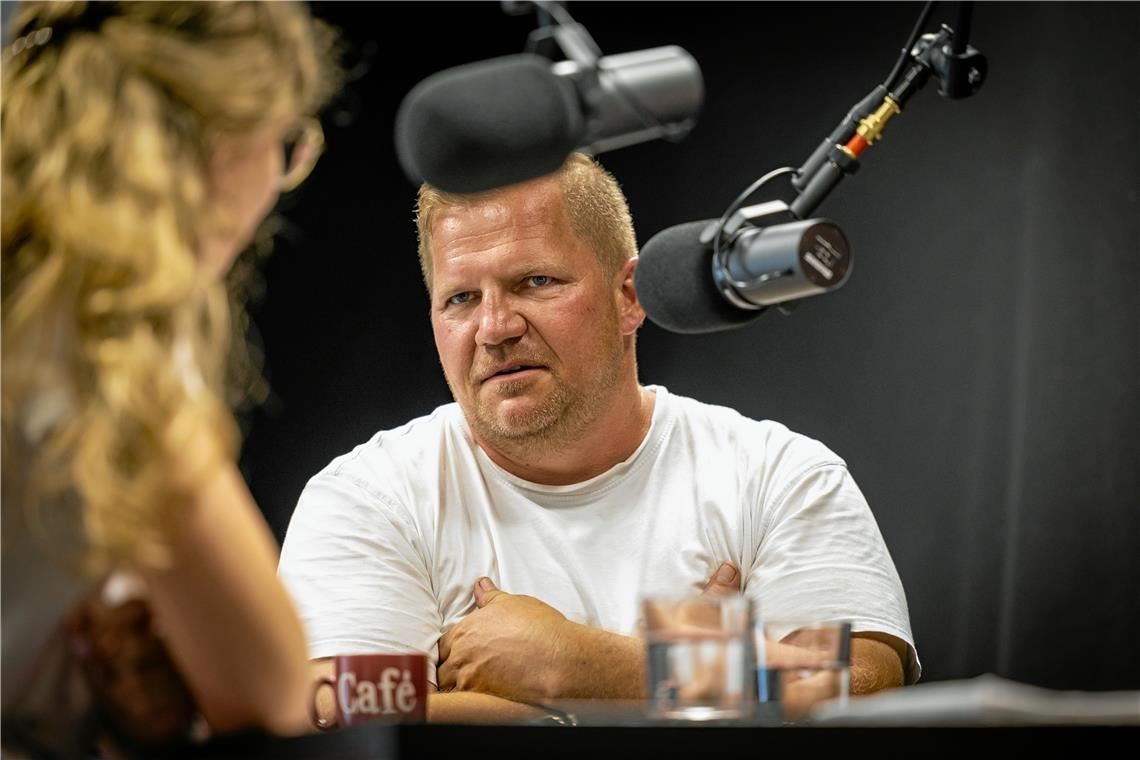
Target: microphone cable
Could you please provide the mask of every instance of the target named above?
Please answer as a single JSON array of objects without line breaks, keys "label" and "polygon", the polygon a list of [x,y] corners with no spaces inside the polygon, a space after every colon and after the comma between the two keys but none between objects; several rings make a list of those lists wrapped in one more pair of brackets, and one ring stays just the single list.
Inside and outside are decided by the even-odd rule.
[{"label": "microphone cable", "polygon": [[936,0],[929,0],[920,15],[894,67],[882,85],[889,92],[910,55],[910,53],[927,23],[933,9],[936,4]]},{"label": "microphone cable", "polygon": [[[782,167],[771,171],[752,183],[740,194],[736,198],[716,223],[713,240],[713,259],[722,274],[722,282],[727,284],[738,290],[747,289],[752,283],[736,280],[729,272],[727,256],[728,250],[722,247],[723,231],[726,224],[731,217],[740,207],[747,198],[778,177],[788,174],[794,174],[796,170],[791,167]],[[767,307],[754,305],[742,300],[740,305],[745,305],[749,308],[761,311]],[[771,276],[776,277],[783,276],[782,272]]]}]

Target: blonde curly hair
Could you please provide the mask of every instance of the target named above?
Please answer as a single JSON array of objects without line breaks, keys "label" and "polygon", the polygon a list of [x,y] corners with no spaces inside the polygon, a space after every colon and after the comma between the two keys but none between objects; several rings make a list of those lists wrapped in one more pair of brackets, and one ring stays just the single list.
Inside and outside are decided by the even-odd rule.
[{"label": "blonde curly hair", "polygon": [[[208,167],[214,138],[227,134],[251,134],[269,124],[315,112],[336,88],[335,35],[299,4],[272,2],[21,2],[2,69],[2,404],[5,490],[19,482],[20,493],[4,493],[3,510],[22,508],[28,527],[50,546],[48,505],[76,501],[83,521],[79,561],[87,572],[101,570],[122,559],[162,566],[174,508],[185,493],[223,458],[235,456],[238,434],[225,394],[229,356],[244,343],[231,337],[242,316],[229,301],[225,284],[205,274],[198,262],[203,237],[227,225],[226,210],[211,203]],[[44,432],[29,436],[36,408],[61,391],[67,400]],[[205,442],[212,456],[187,457],[184,452]]]}]

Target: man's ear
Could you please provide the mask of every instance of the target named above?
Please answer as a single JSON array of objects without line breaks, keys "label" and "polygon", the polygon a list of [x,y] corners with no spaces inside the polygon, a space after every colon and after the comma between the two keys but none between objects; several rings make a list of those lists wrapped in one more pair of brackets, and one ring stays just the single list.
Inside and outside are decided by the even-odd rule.
[{"label": "man's ear", "polygon": [[622,335],[634,335],[644,322],[646,315],[639,302],[635,287],[635,273],[639,258],[635,256],[623,263],[615,276],[617,287],[617,297],[619,320]]}]

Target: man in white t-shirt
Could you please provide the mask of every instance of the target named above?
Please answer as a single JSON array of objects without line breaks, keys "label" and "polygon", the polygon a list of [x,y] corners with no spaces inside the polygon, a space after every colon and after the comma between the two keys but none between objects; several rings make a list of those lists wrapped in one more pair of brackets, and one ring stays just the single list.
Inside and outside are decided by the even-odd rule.
[{"label": "man in white t-shirt", "polygon": [[919,672],[901,583],[868,506],[840,458],[820,444],[771,421],[762,422],[638,383],[634,338],[645,317],[635,293],[636,243],[626,202],[614,179],[590,159],[576,154],[551,176],[491,192],[457,197],[425,186],[419,197],[420,254],[437,350],[456,403],[377,436],[333,462],[310,481],[300,499],[283,547],[280,570],[307,627],[312,657],[323,672],[337,653],[415,649],[429,653],[436,692],[429,701],[430,720],[514,719],[547,698],[637,697],[644,695],[644,643],[637,637],[639,595],[740,588],[766,617],[852,620],[852,691],[863,693],[915,681]]}]

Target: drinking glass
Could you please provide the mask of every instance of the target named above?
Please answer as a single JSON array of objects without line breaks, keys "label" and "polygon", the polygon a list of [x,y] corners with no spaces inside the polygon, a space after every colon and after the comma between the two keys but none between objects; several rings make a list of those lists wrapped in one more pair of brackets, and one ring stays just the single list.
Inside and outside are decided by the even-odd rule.
[{"label": "drinking glass", "polygon": [[664,720],[694,720],[699,721],[749,718],[754,701],[751,676],[752,660],[752,622],[750,601],[741,595],[722,596],[693,596],[644,599],[642,604],[647,642],[647,666],[650,718]]},{"label": "drinking glass", "polygon": [[826,701],[838,700],[845,703],[849,691],[851,624],[847,621],[799,621],[761,620],[755,624],[754,644],[756,663],[757,699],[760,704],[777,704],[783,720],[800,721],[809,718],[813,708]]}]

